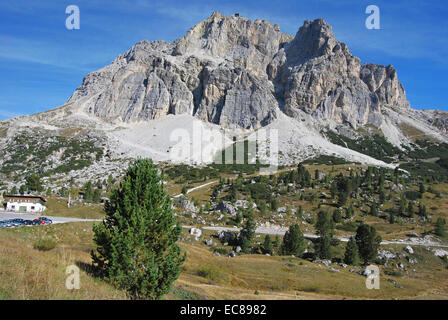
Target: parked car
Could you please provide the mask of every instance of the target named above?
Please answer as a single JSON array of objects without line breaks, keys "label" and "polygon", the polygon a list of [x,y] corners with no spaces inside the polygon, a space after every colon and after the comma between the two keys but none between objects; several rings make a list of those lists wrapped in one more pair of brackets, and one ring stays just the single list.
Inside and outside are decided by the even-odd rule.
[{"label": "parked car", "polygon": [[41,224],[51,224],[53,223],[52,220],[45,217],[39,217],[38,219],[42,221],[43,223]]},{"label": "parked car", "polygon": [[38,225],[45,224],[39,219],[37,218],[33,220],[33,225]]},{"label": "parked car", "polygon": [[47,224],[53,224],[52,220],[46,217],[38,217],[37,219],[31,220],[20,219],[20,218],[6,220],[0,221],[0,228],[8,228],[20,226],[40,225]]}]

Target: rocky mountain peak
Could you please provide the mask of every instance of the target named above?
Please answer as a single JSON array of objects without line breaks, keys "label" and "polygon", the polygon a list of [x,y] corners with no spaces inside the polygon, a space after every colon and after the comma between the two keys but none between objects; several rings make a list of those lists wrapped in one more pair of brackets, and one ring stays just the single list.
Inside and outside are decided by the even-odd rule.
[{"label": "rocky mountain peak", "polygon": [[210,17],[198,23],[183,36],[172,43],[161,41],[142,41],[133,46],[129,51],[117,57],[111,65],[88,75],[69,101],[75,106],[81,106],[85,112],[95,115],[109,122],[134,122],[155,119],[170,114],[188,114],[222,126],[255,129],[271,123],[282,113],[294,118],[301,118],[306,114],[315,118],[329,120],[354,128],[370,123],[380,128],[383,121],[382,107],[409,107],[406,96],[393,67],[370,64],[362,66],[360,60],[352,55],[345,44],[337,40],[330,25],[323,19],[306,20],[295,36],[281,32],[279,26],[260,19],[254,21],[236,14],[227,16],[215,11]]},{"label": "rocky mountain peak", "polygon": [[307,60],[311,58],[329,54],[335,50],[346,49],[346,46],[337,41],[333,33],[331,26],[324,21],[325,20],[321,18],[313,21],[307,20],[304,23],[297,33],[295,37],[287,47],[286,51],[287,53],[288,65],[296,65],[304,63]]},{"label": "rocky mountain peak", "polygon": [[218,57],[226,59],[233,63],[245,68],[250,68],[253,63],[262,63],[265,68],[281,45],[292,40],[292,36],[281,32],[279,27],[264,20],[259,20],[253,21],[238,14],[227,16],[221,14],[215,11],[209,18],[199,23],[188,31],[186,35],[175,41],[173,55],[190,55],[194,54],[198,55],[203,54],[216,58]]}]

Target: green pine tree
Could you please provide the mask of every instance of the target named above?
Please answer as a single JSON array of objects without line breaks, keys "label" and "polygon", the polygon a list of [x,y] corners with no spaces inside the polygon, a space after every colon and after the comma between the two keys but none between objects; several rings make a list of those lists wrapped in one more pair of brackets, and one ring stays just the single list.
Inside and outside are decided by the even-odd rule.
[{"label": "green pine tree", "polygon": [[346,250],[344,256],[344,262],[349,265],[353,265],[355,266],[359,265],[360,261],[359,256],[358,245],[357,247],[356,241],[354,237],[351,237],[348,243],[347,242]]},{"label": "green pine tree", "polygon": [[358,247],[360,257],[364,262],[366,264],[375,261],[377,254],[379,246],[382,240],[380,235],[376,231],[374,227],[366,224],[362,224],[358,227],[355,239],[356,239],[356,243]]},{"label": "green pine tree", "polygon": [[110,201],[105,204],[106,218],[103,222],[93,227],[96,250],[91,252],[94,268],[105,278],[118,287],[126,290],[132,299],[159,299],[170,291],[174,282],[179,276],[181,272],[180,266],[184,263],[187,255],[181,255],[180,247],[176,243],[181,232],[181,227],[172,213],[170,198],[163,189],[162,179],[158,174],[157,168],[150,159],[138,159],[130,166],[118,187],[113,189],[110,196]]},{"label": "green pine tree", "polygon": [[427,216],[427,211],[426,206],[421,203],[419,205],[419,209],[418,214],[421,218],[422,217],[426,218]]},{"label": "green pine tree", "polygon": [[332,258],[331,251],[331,239],[332,239],[327,233],[326,235],[320,236],[316,244],[316,253],[320,259],[330,259]]},{"label": "green pine tree", "polygon": [[269,235],[266,235],[264,241],[262,248],[263,253],[266,254],[273,255],[273,246],[271,238]]},{"label": "green pine tree", "polygon": [[376,203],[372,203],[372,205],[371,205],[369,214],[372,216],[376,216],[374,217],[378,216],[378,209]]},{"label": "green pine tree", "polygon": [[336,209],[333,213],[333,220],[335,223],[339,223],[342,222],[342,213],[340,209]]},{"label": "green pine tree", "polygon": [[290,255],[301,256],[305,249],[305,244],[303,234],[298,224],[296,224],[289,227],[289,230],[285,234],[280,250],[280,255]]},{"label": "green pine tree", "polygon": [[87,201],[92,201],[93,197],[93,189],[91,181],[89,181],[85,183],[83,188],[84,196],[84,200]]},{"label": "green pine tree", "polygon": [[351,219],[353,217],[354,213],[354,209],[352,205],[350,205],[346,210],[345,220],[346,219]]},{"label": "green pine tree", "polygon": [[280,238],[277,234],[274,239],[273,246],[277,253],[278,253],[281,246],[280,239]]},{"label": "green pine tree", "polygon": [[407,211],[407,215],[410,219],[411,218],[414,216],[414,210],[413,203],[410,201],[408,205]]},{"label": "green pine tree", "polygon": [[441,218],[439,217],[436,222],[436,225],[435,232],[437,236],[444,237],[446,236],[446,220],[443,218]]},{"label": "green pine tree", "polygon": [[328,236],[332,237],[334,234],[335,222],[334,224],[333,218],[329,212],[323,210],[318,213],[316,225],[315,225],[317,232],[320,236],[328,235]]},{"label": "green pine tree", "polygon": [[244,253],[249,253],[254,237],[255,237],[256,223],[254,216],[254,214],[250,211],[249,211],[245,214],[247,215],[247,219],[245,224],[241,232],[240,237],[240,244],[241,248]]},{"label": "green pine tree", "polygon": [[32,175],[27,176],[25,180],[26,180],[25,186],[26,190],[30,191],[34,191],[41,192],[44,190],[39,176],[34,173],[30,174]]}]

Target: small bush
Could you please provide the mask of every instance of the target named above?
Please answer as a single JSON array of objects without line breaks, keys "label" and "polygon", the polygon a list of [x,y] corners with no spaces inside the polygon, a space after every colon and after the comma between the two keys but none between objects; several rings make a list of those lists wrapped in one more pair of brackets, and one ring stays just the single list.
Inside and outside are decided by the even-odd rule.
[{"label": "small bush", "polygon": [[332,238],[331,241],[331,246],[339,246],[341,244],[341,240],[340,240],[336,238]]},{"label": "small bush", "polygon": [[55,248],[57,244],[57,241],[53,239],[49,238],[40,238],[42,239],[38,239],[34,244],[34,249],[36,249],[40,251],[49,251]]},{"label": "small bush", "polygon": [[352,222],[348,222],[341,225],[337,225],[336,228],[337,229],[350,232],[356,232],[358,225],[356,223]]},{"label": "small bush", "polygon": [[219,253],[221,255],[227,255],[229,253],[227,249],[225,248],[214,248],[214,253]]},{"label": "small bush", "polygon": [[389,270],[385,270],[385,274],[390,276],[399,277],[403,277],[403,273],[402,273],[398,271],[387,269]]},{"label": "small bush", "polygon": [[207,279],[210,280],[214,281],[223,280],[224,276],[223,272],[218,268],[213,266],[211,266],[205,267],[205,266],[198,269],[197,274],[197,275]]},{"label": "small bush", "polygon": [[312,293],[316,293],[320,292],[320,288],[316,287],[306,287],[301,290],[302,291]]},{"label": "small bush", "polygon": [[181,300],[199,300],[200,298],[200,296],[196,293],[194,293],[182,288],[173,288],[173,290],[172,292],[176,297],[177,298]]}]

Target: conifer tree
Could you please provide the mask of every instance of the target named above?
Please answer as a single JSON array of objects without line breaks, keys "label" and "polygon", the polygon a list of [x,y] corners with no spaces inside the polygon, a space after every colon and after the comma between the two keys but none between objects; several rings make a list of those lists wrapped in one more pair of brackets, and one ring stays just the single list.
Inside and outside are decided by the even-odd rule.
[{"label": "conifer tree", "polygon": [[262,249],[263,253],[266,254],[273,255],[273,246],[271,238],[269,235],[266,235],[264,241]]},{"label": "conifer tree", "polygon": [[253,212],[249,210],[246,214],[247,215],[247,219],[243,229],[242,230],[240,236],[240,244],[241,248],[244,253],[249,253],[249,250],[252,244],[254,237],[255,237],[256,223]]},{"label": "conifer tree", "polygon": [[335,223],[339,223],[342,222],[342,214],[340,209],[336,209],[333,213],[333,220]]},{"label": "conifer tree", "polygon": [[350,219],[352,218],[354,214],[354,210],[353,205],[351,205],[346,209],[346,213],[345,217],[346,219]]},{"label": "conifer tree", "polygon": [[372,216],[376,216],[374,217],[378,216],[378,209],[376,203],[372,203],[372,205],[371,205],[369,214]]},{"label": "conifer tree", "polygon": [[305,249],[305,244],[302,231],[301,231],[299,226],[300,225],[296,224],[289,227],[289,230],[285,234],[280,250],[280,255],[290,255],[301,256]]},{"label": "conifer tree", "polygon": [[427,218],[425,217],[427,217],[427,213],[426,206],[421,203],[419,204],[419,208],[418,215],[421,217]]},{"label": "conifer tree", "polygon": [[35,191],[40,192],[44,190],[42,185],[41,182],[40,178],[37,174],[33,173],[32,174],[26,177],[26,182],[25,186],[26,190],[31,191]]},{"label": "conifer tree", "polygon": [[355,266],[359,265],[360,260],[359,257],[358,247],[357,245],[354,237],[351,237],[348,242],[346,248],[344,256],[344,262],[349,265],[353,265]]},{"label": "conifer tree", "polygon": [[334,228],[335,224],[332,216],[326,211],[319,211],[316,224],[316,229],[320,237],[317,241],[316,248],[316,252],[320,259],[331,259],[331,254],[330,250],[331,246],[331,240],[334,234]]},{"label": "conifer tree", "polygon": [[362,224],[358,227],[355,239],[356,239],[356,243],[358,247],[360,257],[364,262],[366,264],[375,260],[377,256],[379,246],[382,240],[380,235],[376,231],[376,230],[373,226]]},{"label": "conifer tree", "polygon": [[407,216],[410,218],[412,218],[414,214],[414,208],[412,202],[410,201],[408,205],[407,212]]},{"label": "conifer tree", "polygon": [[332,216],[326,211],[319,211],[316,224],[315,228],[316,226],[317,233],[321,236],[325,235],[329,235],[331,238],[334,234],[334,229],[335,225]]},{"label": "conifer tree", "polygon": [[181,255],[180,247],[176,243],[181,232],[181,228],[171,211],[171,203],[170,198],[163,189],[162,177],[159,176],[157,168],[150,159],[137,159],[127,171],[119,186],[113,189],[110,196],[110,201],[105,204],[106,218],[102,223],[94,226],[94,241],[97,246],[96,250],[91,252],[94,268],[105,278],[118,287],[127,291],[130,297],[134,299],[159,299],[170,291],[174,282],[179,276],[181,272],[180,266],[184,263],[187,255]]},{"label": "conifer tree", "polygon": [[395,222],[395,214],[394,212],[390,212],[389,217],[389,222],[390,224],[394,224]]},{"label": "conifer tree", "polygon": [[386,199],[386,197],[383,186],[380,186],[379,193],[379,200],[380,204],[384,204],[384,203]]},{"label": "conifer tree", "polygon": [[331,253],[331,240],[332,238],[327,234],[321,236],[317,239],[316,248],[316,253],[320,259],[330,259],[332,258]]},{"label": "conifer tree", "polygon": [[446,220],[443,218],[439,217],[436,222],[436,227],[435,231],[436,235],[440,236],[441,237],[445,237],[446,235]]},{"label": "conifer tree", "polygon": [[278,250],[276,251],[278,252],[280,248],[281,245],[279,236],[277,234],[274,239],[273,245],[274,249]]}]

